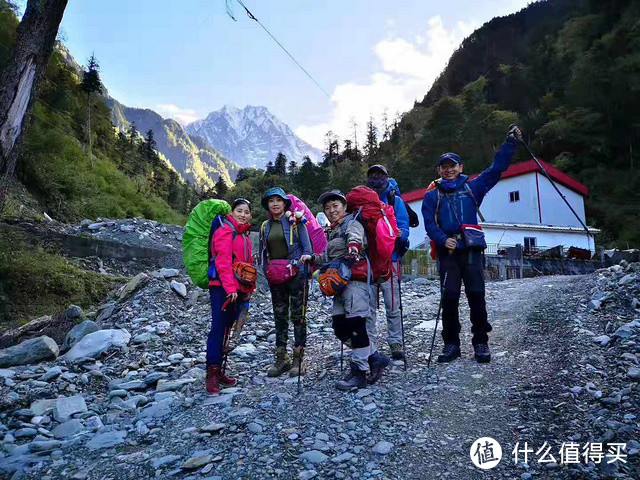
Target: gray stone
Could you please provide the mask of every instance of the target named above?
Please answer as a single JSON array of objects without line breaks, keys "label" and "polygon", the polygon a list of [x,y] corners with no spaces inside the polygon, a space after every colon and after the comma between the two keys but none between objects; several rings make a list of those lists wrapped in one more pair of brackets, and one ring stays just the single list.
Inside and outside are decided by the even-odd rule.
[{"label": "gray stone", "polygon": [[156,392],[173,391],[182,389],[186,385],[195,382],[195,379],[191,378],[182,378],[174,380],[168,380],[162,379],[157,382]]},{"label": "gray stone", "polygon": [[115,310],[115,305],[114,303],[111,303],[104,305],[99,314],[96,320],[97,323],[99,324],[104,321],[110,318],[113,314]]},{"label": "gray stone", "polygon": [[628,377],[635,380],[640,380],[640,368],[634,367],[632,367],[628,370],[627,375]]},{"label": "gray stone", "polygon": [[68,421],[75,413],[84,413],[88,411],[84,398],[80,395],[76,395],[71,397],[60,397],[56,399],[56,402],[53,408],[53,415],[56,420],[61,423]]},{"label": "gray stone", "polygon": [[18,429],[14,434],[15,439],[26,438],[31,438],[35,437],[38,433],[38,432],[35,428],[27,427],[26,427]]},{"label": "gray stone", "polygon": [[125,299],[149,281],[149,276],[144,273],[139,273],[122,288],[119,297],[120,302]]},{"label": "gray stone", "polygon": [[31,411],[37,416],[41,416],[45,414],[52,409],[56,402],[56,399],[42,399],[34,401],[30,406]]},{"label": "gray stone", "polygon": [[150,332],[145,332],[134,336],[134,337],[132,341],[136,344],[146,343],[151,340],[152,336]]},{"label": "gray stone", "polygon": [[173,403],[173,398],[167,398],[159,402],[155,402],[141,411],[138,418],[161,418],[171,414],[171,407]]},{"label": "gray stone", "polygon": [[100,230],[104,225],[104,223],[102,222],[98,222],[88,225],[87,227],[89,230],[94,231]]},{"label": "gray stone", "polygon": [[170,284],[171,288],[179,295],[184,298],[186,298],[187,294],[187,290],[185,285],[183,283],[172,280]]},{"label": "gray stone", "polygon": [[20,344],[0,350],[0,367],[7,367],[35,363],[56,358],[59,352],[58,346],[54,340],[46,335],[21,342]]},{"label": "gray stone", "polygon": [[126,330],[110,329],[105,330],[100,330],[89,334],[85,336],[64,355],[60,358],[65,361],[73,362],[83,358],[94,358],[113,347],[121,347],[125,346],[129,343],[131,336]]},{"label": "gray stone", "polygon": [[203,455],[196,455],[190,458],[182,464],[181,469],[194,469],[199,468],[211,462],[213,458],[211,454],[205,454]]},{"label": "gray stone", "polygon": [[263,427],[260,425],[254,422],[252,422],[247,425],[247,428],[250,432],[255,434],[259,434],[263,432]]},{"label": "gray stone", "polygon": [[10,379],[14,377],[16,373],[14,370],[8,369],[0,369],[0,378],[8,378]]},{"label": "gray stone", "polygon": [[169,465],[176,463],[181,457],[178,455],[168,455],[156,459],[152,461],[152,466],[154,469],[158,469],[163,467]]},{"label": "gray stone", "polygon": [[317,450],[310,450],[300,455],[300,460],[306,462],[312,463],[314,464],[319,463],[323,463],[328,460],[328,456],[321,452]]},{"label": "gray stone", "polygon": [[62,370],[59,366],[55,366],[51,368],[40,378],[41,381],[45,381],[47,382],[52,380],[56,378],[62,374]]},{"label": "gray stone", "polygon": [[96,431],[101,429],[105,426],[99,416],[96,415],[87,419],[85,422],[87,428],[90,430]]},{"label": "gray stone", "polygon": [[593,341],[603,347],[607,346],[611,340],[611,338],[607,335],[602,335],[593,339]]},{"label": "gray stone", "polygon": [[95,332],[99,330],[98,324],[90,320],[86,320],[79,324],[74,326],[66,335],[61,348],[61,351],[66,351],[73,347],[77,343],[85,336],[88,334]]},{"label": "gray stone", "polygon": [[85,429],[81,421],[77,419],[72,419],[58,425],[52,432],[55,438],[60,439],[64,439],[72,436],[85,430]]},{"label": "gray stone", "polygon": [[300,472],[298,475],[298,479],[301,480],[309,480],[317,476],[317,472],[314,470],[307,470]]},{"label": "gray stone", "polygon": [[631,337],[633,333],[633,330],[631,326],[627,325],[622,325],[614,332],[614,336],[622,339],[626,339]]},{"label": "gray stone", "polygon": [[391,452],[392,448],[393,448],[393,444],[387,441],[380,441],[372,448],[373,452],[382,455],[386,455]]},{"label": "gray stone", "polygon": [[222,423],[212,423],[205,426],[200,429],[203,432],[213,433],[218,432],[226,428],[226,424]]},{"label": "gray stone", "polygon": [[346,452],[332,458],[331,461],[334,463],[343,463],[351,460],[355,455],[351,453],[347,452]]},{"label": "gray stone", "polygon": [[626,275],[619,280],[619,285],[624,285],[632,282],[636,280],[635,274],[630,274]]},{"label": "gray stone", "polygon": [[77,322],[81,322],[87,319],[82,308],[76,305],[70,305],[65,314],[66,318]]},{"label": "gray stone", "polygon": [[114,446],[119,444],[123,444],[127,435],[127,431],[113,431],[96,434],[86,445],[90,450],[97,450]]},{"label": "gray stone", "polygon": [[46,452],[52,451],[61,447],[61,442],[57,440],[48,440],[44,441],[34,441],[29,444],[28,448],[31,453]]},{"label": "gray stone", "polygon": [[159,273],[162,277],[166,278],[170,278],[175,277],[179,275],[179,270],[175,269],[167,268],[162,268]]}]

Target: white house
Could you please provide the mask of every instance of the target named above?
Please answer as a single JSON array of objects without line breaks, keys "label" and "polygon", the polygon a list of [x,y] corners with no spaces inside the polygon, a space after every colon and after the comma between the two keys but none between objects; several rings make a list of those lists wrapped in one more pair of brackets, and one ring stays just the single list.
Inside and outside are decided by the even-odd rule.
[{"label": "white house", "polygon": [[[566,249],[572,246],[590,250],[595,253],[594,237],[588,237],[580,223],[544,175],[534,160],[528,160],[511,166],[503,173],[499,182],[485,197],[480,209],[486,220],[480,223],[485,233],[488,246],[487,254],[495,254],[499,248],[521,244],[527,250],[534,250],[561,245]],[[586,224],[584,198],[588,196],[588,187],[545,162],[540,161],[549,175],[583,222]],[[424,229],[421,211],[422,200],[427,188],[405,193],[402,198],[418,213],[421,225],[410,230],[411,248],[424,248],[426,233]],[[599,233],[599,229],[589,228],[592,234]]]}]

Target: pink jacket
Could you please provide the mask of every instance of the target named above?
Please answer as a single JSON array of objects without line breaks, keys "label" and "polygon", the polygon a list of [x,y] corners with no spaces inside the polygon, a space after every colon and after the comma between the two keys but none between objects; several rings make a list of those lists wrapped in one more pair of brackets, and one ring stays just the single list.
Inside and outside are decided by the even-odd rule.
[{"label": "pink jacket", "polygon": [[229,213],[226,217],[229,222],[235,226],[237,234],[233,239],[233,232],[230,226],[224,223],[215,231],[211,241],[211,254],[215,259],[215,265],[218,278],[209,282],[209,286],[222,286],[227,294],[238,292],[238,291],[251,293],[252,289],[248,291],[246,287],[241,286],[235,278],[233,271],[233,263],[238,261],[253,264],[251,240],[247,237],[251,224],[238,224]]}]

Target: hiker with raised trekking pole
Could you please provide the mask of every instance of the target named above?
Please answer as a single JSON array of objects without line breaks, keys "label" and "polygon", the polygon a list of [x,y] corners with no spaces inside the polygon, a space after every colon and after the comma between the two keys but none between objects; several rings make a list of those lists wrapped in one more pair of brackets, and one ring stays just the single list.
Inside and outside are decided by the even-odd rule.
[{"label": "hiker with raised trekking pole", "polygon": [[[344,344],[353,350],[349,371],[344,379],[336,382],[335,387],[340,390],[347,391],[357,388],[362,388],[379,380],[383,370],[390,362],[388,358],[378,352],[374,342],[370,341],[366,324],[375,306],[373,287],[368,274],[368,264],[365,252],[369,244],[363,223],[358,220],[358,211],[347,213],[347,198],[340,190],[331,190],[322,194],[319,200],[330,223],[328,230],[328,242],[325,252],[313,255],[313,264],[320,266],[318,280],[321,291],[324,295],[333,297],[332,316],[332,324],[335,335]],[[364,265],[365,270],[358,271],[356,265]]]},{"label": "hiker with raised trekking pole", "polygon": [[[406,360],[404,340],[404,328],[401,308],[402,304],[400,280],[401,274],[400,270],[402,257],[409,247],[409,234],[410,222],[407,207],[402,199],[397,182],[389,176],[387,169],[382,165],[373,165],[367,170],[366,185],[377,193],[381,201],[394,209],[395,216],[401,236],[397,238],[392,260],[394,267],[391,278],[377,285],[376,301],[381,290],[385,306],[387,323],[387,340],[393,360]],[[376,326],[374,321],[369,323],[370,337],[375,341]]]},{"label": "hiker with raised trekking pole", "polygon": [[429,238],[435,243],[442,293],[442,335],[444,346],[442,353],[438,357],[438,362],[449,362],[461,356],[460,343],[459,301],[463,282],[469,305],[474,356],[479,363],[489,363],[491,358],[487,334],[493,329],[487,318],[484,273],[484,251],[486,244],[482,230],[478,223],[478,215],[482,219],[479,207],[488,191],[496,185],[502,173],[507,170],[522,139],[522,134],[517,126],[511,125],[506,139],[494,156],[492,165],[471,181],[468,176],[463,174],[463,162],[459,155],[450,152],[439,156],[437,171],[441,178],[435,181],[435,188],[426,191],[422,204],[422,212],[425,228]]},{"label": "hiker with raised trekking pole", "polygon": [[[271,293],[276,333],[276,360],[267,373],[269,377],[277,377],[288,371],[292,377],[306,374],[304,355],[307,329],[304,319],[304,304],[308,290],[308,269],[299,267],[313,254],[313,249],[304,215],[296,215],[299,211],[291,212],[292,200],[281,188],[275,187],[267,190],[262,199],[261,204],[269,212],[269,218],[261,225],[259,241],[260,262],[265,274]],[[294,341],[292,353],[293,362],[287,351],[289,322],[293,323]]]}]

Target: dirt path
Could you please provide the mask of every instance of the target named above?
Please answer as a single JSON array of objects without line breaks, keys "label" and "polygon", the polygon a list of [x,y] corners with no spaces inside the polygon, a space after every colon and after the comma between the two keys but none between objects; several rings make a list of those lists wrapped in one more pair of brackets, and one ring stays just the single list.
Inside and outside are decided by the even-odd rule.
[{"label": "dirt path", "polygon": [[[273,341],[267,337],[273,328],[267,298],[256,299],[257,313],[244,332],[254,351],[230,359],[230,371],[240,378],[240,388],[228,390],[221,397],[204,397],[200,383],[187,387],[186,400],[162,420],[152,421],[141,433],[133,417],[127,442],[114,450],[78,453],[78,461],[49,469],[50,479],[62,477],[97,479],[149,478],[230,479],[240,478],[325,479],[445,479],[608,478],[599,470],[538,463],[537,451],[547,442],[558,463],[561,443],[596,441],[610,425],[623,425],[628,438],[637,438],[637,425],[632,414],[626,424],[615,420],[639,410],[627,394],[619,408],[605,409],[594,399],[567,393],[580,380],[575,372],[594,348],[590,338],[580,334],[575,321],[585,310],[589,277],[555,276],[487,284],[487,292],[493,361],[481,366],[473,360],[466,301],[461,302],[463,325],[462,343],[463,357],[450,364],[426,368],[438,298],[437,282],[407,282],[404,287],[409,370],[397,361],[377,385],[355,393],[340,393],[332,386],[340,376],[340,348],[328,324],[328,304],[317,299],[309,304],[308,373],[301,392],[297,393],[295,378],[268,379],[264,373],[272,361]],[[471,444],[480,437],[491,437],[501,444],[504,458],[494,469],[481,471],[470,460]],[[529,467],[514,465],[512,451],[517,442],[529,442]],[[208,323],[207,306],[203,304],[192,320],[205,332]],[[607,470],[621,478],[633,478],[638,471],[636,455],[634,470]],[[443,348],[439,334],[433,356]],[[384,317],[379,310],[379,327],[384,332]],[[606,442],[618,438],[604,432]],[[204,345],[204,338],[195,340],[201,349]]]}]

